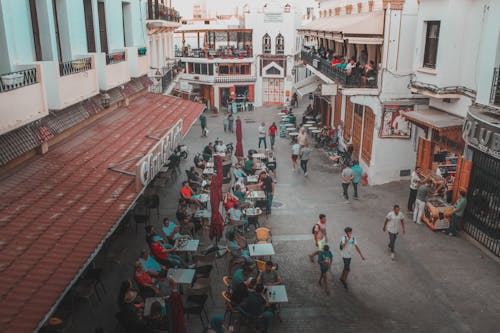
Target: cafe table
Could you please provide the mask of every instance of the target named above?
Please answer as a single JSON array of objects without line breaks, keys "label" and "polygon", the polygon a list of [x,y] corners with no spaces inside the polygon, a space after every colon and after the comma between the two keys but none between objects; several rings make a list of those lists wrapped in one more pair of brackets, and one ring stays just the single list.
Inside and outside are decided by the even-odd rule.
[{"label": "cafe table", "polygon": [[249,195],[247,197],[248,199],[257,200],[261,200],[266,199],[266,196],[264,191],[254,190],[255,191],[251,191]]},{"label": "cafe table", "polygon": [[310,120],[306,121],[306,124],[315,124],[317,123],[313,120]]},{"label": "cafe table", "polygon": [[307,124],[304,124],[301,126],[307,129],[308,127],[312,127],[313,125],[314,124],[310,124],[306,123]]},{"label": "cafe table", "polygon": [[250,244],[248,245],[249,253],[251,257],[266,257],[266,256],[270,257],[275,254],[274,247],[273,249],[273,244],[269,243],[265,244]]},{"label": "cafe table", "polygon": [[167,273],[167,277],[170,278],[179,285],[179,290],[182,294],[182,286],[186,284],[186,285],[190,285],[193,282],[196,271],[195,269],[182,269],[170,268]]},{"label": "cafe table", "polygon": [[295,127],[295,125],[291,123],[287,123],[289,124],[285,124],[285,127]]},{"label": "cafe table", "polygon": [[288,298],[286,288],[284,285],[274,285],[272,286],[265,286],[269,301],[270,304],[275,304],[276,306],[276,314],[281,323],[282,319],[280,314],[281,312],[281,303],[288,303]]},{"label": "cafe table", "polygon": [[211,216],[211,211],[209,210],[204,209],[202,210],[197,210],[195,214],[194,215],[195,218],[210,218]]},{"label": "cafe table", "polygon": [[252,157],[258,159],[262,159],[266,157],[265,154],[261,153],[256,153],[252,154]]},{"label": "cafe table", "polygon": [[191,240],[187,240],[179,244],[178,245],[175,251],[178,252],[195,252],[198,250],[199,244],[199,240],[193,239],[189,239]]},{"label": "cafe table", "polygon": [[212,175],[214,172],[214,168],[210,167],[207,167],[203,169],[203,174],[206,175]]},{"label": "cafe table", "polygon": [[251,207],[243,210],[243,212],[248,219],[249,224],[253,224],[255,228],[261,227],[258,221],[258,217],[264,212],[259,208],[258,207],[256,208]]},{"label": "cafe table", "polygon": [[258,181],[259,176],[257,175],[250,175],[246,177],[247,184],[248,183],[257,183]]},{"label": "cafe table", "polygon": [[213,168],[214,166],[214,162],[210,161],[208,162],[206,162],[206,168]]},{"label": "cafe table", "polygon": [[291,143],[295,143],[299,134],[298,132],[290,132],[289,134],[291,138]]}]

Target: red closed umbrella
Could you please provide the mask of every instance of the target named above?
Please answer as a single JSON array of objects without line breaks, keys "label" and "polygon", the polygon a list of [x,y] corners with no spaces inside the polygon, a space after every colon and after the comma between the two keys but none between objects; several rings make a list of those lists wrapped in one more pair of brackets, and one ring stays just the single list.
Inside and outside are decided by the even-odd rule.
[{"label": "red closed umbrella", "polygon": [[174,325],[174,332],[177,333],[186,333],[187,331],[185,323],[184,312],[184,308],[182,303],[182,299],[179,293],[175,292],[171,294],[171,295],[172,312]]},{"label": "red closed umbrella", "polygon": [[219,179],[218,175],[213,174],[212,179],[210,193],[211,217],[210,231],[209,236],[212,241],[215,237],[216,244],[221,239],[223,232],[224,227],[223,223],[223,219],[220,213],[220,204],[222,196],[219,196],[219,188],[221,188],[221,185],[219,185]]},{"label": "red closed umbrella", "polygon": [[240,158],[244,157],[244,155],[242,143],[242,126],[241,121],[242,120],[238,119],[236,121],[236,141],[235,156]]}]

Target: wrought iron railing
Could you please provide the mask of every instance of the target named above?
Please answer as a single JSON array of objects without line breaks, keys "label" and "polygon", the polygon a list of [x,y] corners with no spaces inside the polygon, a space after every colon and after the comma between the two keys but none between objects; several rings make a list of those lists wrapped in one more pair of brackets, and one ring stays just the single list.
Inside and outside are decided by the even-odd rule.
[{"label": "wrought iron railing", "polygon": [[497,106],[500,106],[500,68],[494,68],[494,72],[493,75],[491,92],[490,99],[490,103]]},{"label": "wrought iron railing", "polygon": [[148,16],[148,20],[162,20],[174,22],[180,22],[180,12],[172,8],[158,2],[158,0],[148,0],[147,6]]},{"label": "wrought iron railing", "polygon": [[183,51],[178,48],[175,52],[175,57],[181,57],[204,58],[224,58],[228,59],[231,58],[253,58],[253,52],[252,48],[242,49],[233,48],[227,49],[222,48],[217,50],[213,49],[208,50],[206,53],[205,50],[200,48],[201,49],[186,49]]},{"label": "wrought iron railing", "polygon": [[241,82],[252,82],[256,81],[256,77],[255,76],[247,75],[229,75],[225,76],[216,76],[215,78],[215,82],[218,83],[222,83]]},{"label": "wrought iron railing", "polygon": [[167,64],[167,66],[157,69],[155,74],[150,77],[154,83],[149,87],[149,92],[161,94],[161,93],[165,92],[171,83],[175,78],[178,72],[177,70],[179,65],[179,62],[174,62]]},{"label": "wrought iron railing", "polygon": [[87,58],[83,58],[65,62],[59,63],[59,66],[60,76],[64,76],[73,74],[86,71],[92,69],[92,64],[91,57],[85,57]]},{"label": "wrought iron railing", "polygon": [[332,66],[329,61],[311,53],[306,51],[301,51],[301,59],[308,64],[315,68],[330,79],[342,86],[348,88],[377,88],[377,73],[374,69],[370,75],[363,76],[360,69],[352,70],[350,73],[342,67]]},{"label": "wrought iron railing", "polygon": [[4,92],[27,86],[38,83],[36,76],[36,68],[30,68],[28,69],[22,70],[14,72],[3,74],[0,75],[0,92]]},{"label": "wrought iron railing", "polygon": [[125,51],[119,51],[121,52],[117,52],[106,54],[106,65],[118,63],[126,60],[126,58]]}]

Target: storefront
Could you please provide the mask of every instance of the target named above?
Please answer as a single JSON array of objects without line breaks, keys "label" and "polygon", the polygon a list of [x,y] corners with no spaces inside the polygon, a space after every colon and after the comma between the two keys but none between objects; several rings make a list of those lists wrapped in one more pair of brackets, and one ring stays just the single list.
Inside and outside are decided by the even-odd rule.
[{"label": "storefront", "polygon": [[315,94],[314,97],[313,108],[318,115],[320,116],[320,120],[321,126],[331,126],[332,108],[330,100],[330,96],[322,96],[319,94]]},{"label": "storefront", "polygon": [[467,233],[498,256],[500,256],[500,116],[478,106],[471,106],[463,128],[463,137],[472,155],[472,171],[470,175],[467,198],[468,202],[464,219],[465,223],[464,228]]},{"label": "storefront", "polygon": [[432,180],[436,189],[440,194],[428,201],[422,220],[433,230],[446,229],[449,225],[450,216],[452,211],[451,205],[457,198],[460,190],[467,191],[467,181],[470,174],[470,162],[463,159],[465,144],[462,138],[462,131],[463,119],[443,111],[431,109],[403,112],[404,118],[422,128],[425,132],[425,137],[419,136],[416,161],[416,166],[422,168],[424,177]]}]

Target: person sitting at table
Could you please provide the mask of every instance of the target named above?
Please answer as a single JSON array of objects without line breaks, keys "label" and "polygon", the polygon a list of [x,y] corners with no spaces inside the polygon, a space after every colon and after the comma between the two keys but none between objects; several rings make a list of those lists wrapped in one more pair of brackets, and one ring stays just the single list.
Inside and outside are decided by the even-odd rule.
[{"label": "person sitting at table", "polygon": [[197,199],[201,196],[197,195],[194,195],[194,191],[192,189],[189,185],[188,181],[184,181],[182,184],[182,187],[180,191],[181,197],[187,201],[188,203],[192,203],[198,206],[198,207],[202,207],[204,205]]},{"label": "person sitting at table", "polygon": [[196,190],[200,188],[203,191],[205,191],[205,187],[209,186],[210,185],[210,181],[206,180],[203,179],[196,170],[195,166],[191,167],[189,171],[187,171],[188,180],[189,184],[192,189]]},{"label": "person sitting at table", "polygon": [[148,316],[147,321],[147,326],[152,329],[157,330],[168,330],[168,325],[166,312],[166,308],[158,301],[154,301],[151,305],[149,318]]},{"label": "person sitting at table", "polygon": [[124,298],[124,302],[120,309],[120,313],[119,315],[121,324],[126,327],[129,332],[135,332],[154,333],[152,329],[148,327],[143,319],[144,303],[138,303],[138,294],[135,290],[130,290],[125,293]]},{"label": "person sitting at table", "polygon": [[195,167],[202,170],[206,168],[207,163],[202,157],[200,154],[196,154],[193,161],[194,161],[194,163]]},{"label": "person sitting at table", "polygon": [[223,142],[223,140],[218,140],[218,141],[215,147],[215,152],[221,154],[219,153],[224,153],[224,155],[227,151],[227,147]]},{"label": "person sitting at table", "polygon": [[[174,280],[170,278],[163,277],[154,277],[144,270],[143,265],[139,262],[135,262],[135,269],[134,278],[140,287],[144,289],[153,291],[155,295],[168,296],[172,291],[177,290],[176,284]],[[169,283],[163,283],[164,281]]]},{"label": "person sitting at table", "polygon": [[169,245],[168,241],[165,241],[165,239],[157,233],[153,226],[151,225],[149,225],[145,227],[146,237],[146,241],[149,245],[150,244],[156,241],[162,243],[162,245],[167,247],[168,248],[172,248]]},{"label": "person sitting at table", "polygon": [[173,245],[176,239],[178,239],[181,235],[179,232],[180,228],[174,221],[167,217],[163,219],[163,225],[162,230],[165,235],[167,238],[169,244]]},{"label": "person sitting at table", "polygon": [[176,246],[170,249],[166,249],[160,242],[156,241],[150,244],[150,248],[156,260],[161,264],[168,267],[176,267],[187,268],[188,266],[180,256],[172,254],[176,249]]},{"label": "person sitting at table", "polygon": [[240,184],[236,184],[234,189],[233,194],[239,201],[240,202],[245,202],[246,200],[246,196],[245,198],[246,192],[242,191],[242,188]]},{"label": "person sitting at table", "polygon": [[248,296],[248,287],[249,283],[248,279],[250,278],[253,273],[252,265],[244,265],[244,266],[236,270],[232,276],[231,285],[232,292],[231,299],[235,304],[239,304],[244,299]]},{"label": "person sitting at table", "polygon": [[203,157],[206,162],[210,161],[210,160],[212,157],[214,151],[213,150],[213,144],[214,143],[210,142],[205,147],[203,151]]},{"label": "person sitting at table", "polygon": [[256,166],[253,160],[253,157],[250,153],[244,163],[244,170],[247,175],[253,175],[255,171]]},{"label": "person sitting at table", "polygon": [[180,203],[176,212],[176,217],[180,224],[181,228],[181,232],[185,234],[188,230],[194,237],[195,232],[201,228],[201,222],[197,219],[194,218],[192,213],[188,211],[187,203]]},{"label": "person sitting at table", "polygon": [[[120,284],[120,287],[117,299],[117,304],[120,309],[126,304],[124,298],[126,294],[128,291],[132,291],[137,292],[131,279],[127,279]],[[135,300],[138,304],[143,303],[143,302],[140,296],[137,296]]]},{"label": "person sitting at table", "polygon": [[227,328],[224,326],[225,318],[223,315],[217,314],[213,316],[212,316],[210,320],[209,325],[203,332],[204,333],[229,333],[233,331],[231,329],[231,331]]},{"label": "person sitting at table", "polygon": [[245,218],[243,218],[243,213],[238,202],[235,202],[233,206],[228,211],[228,213],[230,220],[239,222],[243,222],[244,228],[246,231],[248,227],[248,220]]},{"label": "person sitting at table", "polygon": [[145,249],[142,249],[140,255],[138,262],[142,265],[143,270],[152,277],[157,278],[164,278],[166,275],[168,268],[160,264],[152,257],[151,256],[149,250]]},{"label": "person sitting at table", "polygon": [[245,178],[247,177],[247,175],[243,169],[242,170],[241,165],[242,164],[238,163],[235,166],[234,170],[233,168],[233,175],[234,175],[236,179]]},{"label": "person sitting at table", "polygon": [[228,230],[225,235],[227,242],[227,246],[233,258],[237,263],[248,264],[253,264],[254,260],[250,256],[249,252],[243,249],[243,243],[239,242],[233,230]]},{"label": "person sitting at table", "polygon": [[282,279],[281,277],[276,270],[273,269],[273,262],[271,261],[267,261],[265,266],[265,270],[260,273],[257,279],[257,283],[259,284],[263,284],[265,286],[277,285],[281,285],[282,283]]},{"label": "person sitting at table", "polygon": [[254,317],[258,318],[259,320],[258,324],[263,332],[267,332],[272,320],[273,314],[270,309],[269,299],[267,295],[266,290],[263,285],[257,284],[255,292],[249,294],[248,298],[240,305],[240,309],[242,309],[244,314]]}]

